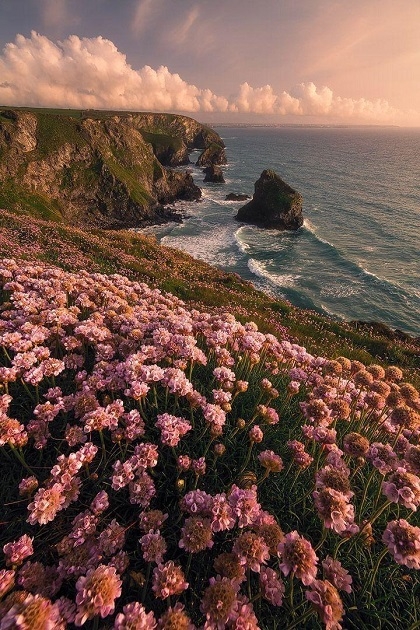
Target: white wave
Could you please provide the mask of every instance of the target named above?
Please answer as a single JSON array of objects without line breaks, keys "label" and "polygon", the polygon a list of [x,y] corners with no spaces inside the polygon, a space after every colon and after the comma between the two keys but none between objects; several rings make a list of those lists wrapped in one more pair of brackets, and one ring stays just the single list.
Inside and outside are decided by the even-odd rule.
[{"label": "white wave", "polygon": [[242,253],[247,254],[250,250],[251,249],[250,245],[241,238],[241,234],[245,231],[246,227],[244,226],[240,226],[234,233],[234,239],[237,245],[237,246]]},{"label": "white wave", "polygon": [[238,263],[239,257],[238,253],[232,249],[232,234],[230,226],[221,227],[219,224],[215,229],[210,227],[199,233],[189,235],[181,234],[179,235],[174,232],[163,237],[161,241],[164,245],[182,250],[188,253],[194,257],[216,266],[229,268],[234,266]]},{"label": "white wave", "polygon": [[286,288],[295,286],[296,282],[301,276],[296,274],[274,274],[269,272],[263,262],[250,258],[248,261],[248,267],[251,272],[255,275],[266,280],[268,280],[277,286]]},{"label": "white wave", "polygon": [[303,223],[303,227],[305,228],[315,236],[317,240],[335,249],[335,247],[331,242],[326,239],[319,236],[318,231],[317,233],[318,227],[311,223],[309,219],[305,218]]},{"label": "white wave", "polygon": [[373,277],[378,280],[387,282],[388,281],[384,280],[377,275],[375,273],[371,272],[364,267],[363,266],[362,262],[358,261],[357,264],[359,266],[363,273],[369,276]]}]

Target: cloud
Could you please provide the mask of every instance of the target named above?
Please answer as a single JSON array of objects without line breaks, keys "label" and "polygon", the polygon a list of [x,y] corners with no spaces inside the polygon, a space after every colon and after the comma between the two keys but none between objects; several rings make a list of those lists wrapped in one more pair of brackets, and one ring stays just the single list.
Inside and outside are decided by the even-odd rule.
[{"label": "cloud", "polygon": [[[0,58],[0,104],[12,105],[82,108],[198,112],[230,112],[284,116],[315,117],[323,119],[353,122],[394,122],[400,113],[383,100],[352,99],[335,96],[329,87],[317,88],[313,82],[301,83],[292,90],[276,94],[272,86],[254,87],[245,82],[241,85],[236,95],[228,99],[209,90],[190,84],[164,66],[154,69],[147,65],[138,70],[132,68],[125,57],[111,41],[100,37],[82,39],[74,35],[56,44],[46,37],[33,32],[29,38],[18,34],[14,42],[6,45]],[[143,2],[139,7],[147,7],[149,3]],[[190,23],[195,19],[192,13]]]},{"label": "cloud", "polygon": [[182,18],[175,28],[165,36],[170,38],[170,40],[173,44],[179,46],[184,44],[188,39],[190,32],[192,28],[196,22],[199,16],[200,11],[198,6],[194,6],[185,16],[182,16]]},{"label": "cloud", "polygon": [[44,36],[32,32],[30,39],[18,34],[14,43],[7,44],[0,59],[0,74],[3,86],[0,90],[0,103],[14,105],[109,109],[172,110],[192,112],[207,111],[225,111],[228,107],[228,101],[206,89],[200,89],[186,82],[177,74],[173,74],[163,65],[156,70],[147,65],[136,71],[128,63],[124,54],[119,51],[111,41],[100,37],[82,39],[74,35],[56,44]]},{"label": "cloud", "polygon": [[153,9],[156,4],[157,0],[139,0],[135,10],[131,24],[131,31],[138,35],[144,31],[147,27],[149,19],[152,13]]},{"label": "cloud", "polygon": [[287,115],[345,120],[356,122],[377,122],[387,123],[395,120],[402,114],[385,100],[375,100],[343,98],[339,96],[335,96],[330,88],[325,86],[319,88],[312,82],[298,84],[293,90],[276,95],[270,85],[258,88],[253,88],[247,83],[242,84],[238,93],[233,102],[236,111],[263,114],[277,114],[283,116]]}]

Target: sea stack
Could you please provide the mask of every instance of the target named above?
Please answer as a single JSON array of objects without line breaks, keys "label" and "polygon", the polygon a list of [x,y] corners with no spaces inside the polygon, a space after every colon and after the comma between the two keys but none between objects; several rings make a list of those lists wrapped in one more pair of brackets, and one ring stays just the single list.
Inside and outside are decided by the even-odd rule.
[{"label": "sea stack", "polygon": [[225,183],[225,181],[222,170],[219,166],[213,164],[208,166],[204,169],[205,177],[203,181],[205,182],[220,183]]},{"label": "sea stack", "polygon": [[302,205],[303,199],[300,193],[297,192],[286,183],[272,170],[266,170],[263,171],[260,177],[255,183],[255,191],[253,197],[250,202],[240,208],[235,218],[239,221],[256,224],[262,227],[284,230],[297,230],[303,223]]}]

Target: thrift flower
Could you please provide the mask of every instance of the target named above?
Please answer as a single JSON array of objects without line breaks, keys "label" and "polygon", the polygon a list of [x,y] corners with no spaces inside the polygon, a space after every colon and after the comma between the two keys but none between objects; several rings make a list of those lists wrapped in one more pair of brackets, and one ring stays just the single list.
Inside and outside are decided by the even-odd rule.
[{"label": "thrift flower", "polygon": [[397,563],[411,568],[420,569],[420,527],[412,526],[405,519],[393,520],[388,524],[382,536],[382,540]]},{"label": "thrift flower", "polygon": [[77,611],[75,621],[75,626],[81,626],[88,620],[98,615],[104,618],[115,611],[115,601],[121,594],[121,587],[122,583],[114,567],[110,567],[102,564],[95,569],[90,569],[85,576],[79,577],[76,583],[76,587],[77,593],[76,597]]},{"label": "thrift flower", "polygon": [[282,561],[280,565],[280,569],[286,576],[292,573],[306,585],[311,584],[315,579],[317,571],[317,566],[318,558],[315,553],[310,542],[299,535],[297,531],[294,531],[285,535],[284,539],[278,546],[278,554]]}]

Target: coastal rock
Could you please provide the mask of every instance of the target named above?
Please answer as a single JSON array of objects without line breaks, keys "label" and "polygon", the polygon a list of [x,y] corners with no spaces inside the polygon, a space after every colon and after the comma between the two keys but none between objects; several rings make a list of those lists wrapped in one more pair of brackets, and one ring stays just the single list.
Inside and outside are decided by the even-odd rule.
[{"label": "coastal rock", "polygon": [[163,207],[179,199],[194,200],[200,199],[201,191],[194,183],[190,173],[165,168],[165,163],[175,167],[188,161],[188,151],[222,141],[217,133],[188,117],[169,114],[138,114],[127,112],[109,112],[81,111],[71,116],[56,111],[15,109],[0,107],[0,197],[7,208],[37,217],[66,223],[82,227],[118,228],[137,227],[161,222],[169,218],[171,210]]},{"label": "coastal rock", "polygon": [[198,159],[196,163],[197,166],[205,167],[213,165],[222,165],[227,163],[225,149],[223,145],[213,142],[207,147],[203,150]]},{"label": "coastal rock", "polygon": [[230,193],[226,195],[225,200],[228,201],[244,201],[250,198],[250,196],[246,194],[239,193],[239,194],[234,193]]},{"label": "coastal rock", "polygon": [[251,223],[264,227],[285,230],[296,230],[303,225],[302,202],[302,196],[281,179],[273,170],[264,170],[259,178],[255,183],[255,191],[253,197],[250,202],[240,208],[235,218],[239,221]]},{"label": "coastal rock", "polygon": [[205,177],[203,181],[205,182],[218,183],[225,183],[225,182],[222,170],[219,166],[212,164],[204,169]]}]

